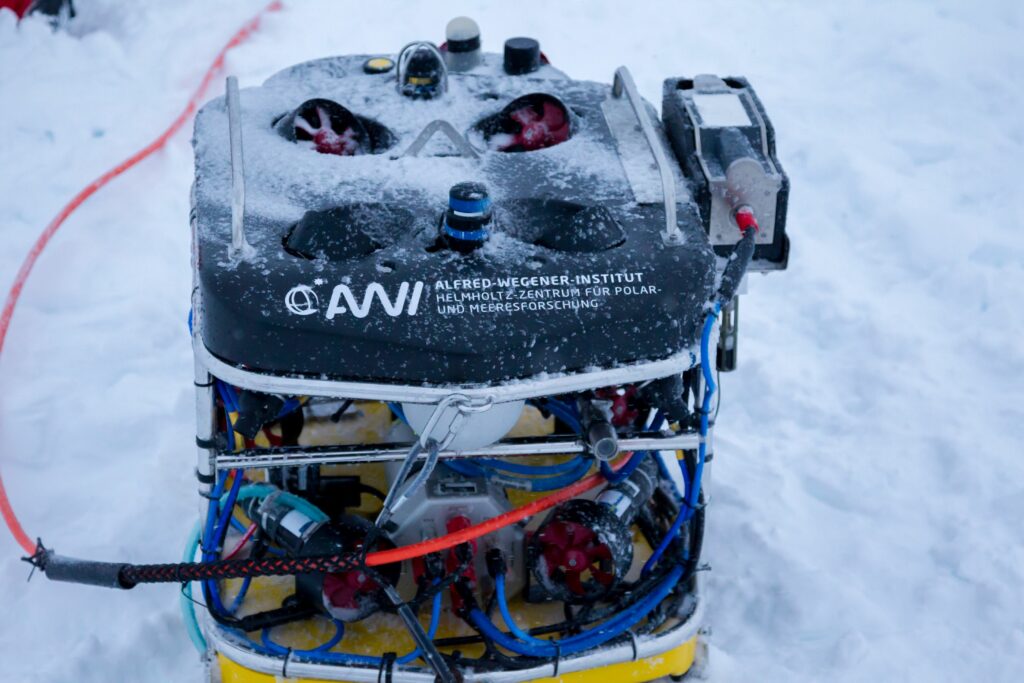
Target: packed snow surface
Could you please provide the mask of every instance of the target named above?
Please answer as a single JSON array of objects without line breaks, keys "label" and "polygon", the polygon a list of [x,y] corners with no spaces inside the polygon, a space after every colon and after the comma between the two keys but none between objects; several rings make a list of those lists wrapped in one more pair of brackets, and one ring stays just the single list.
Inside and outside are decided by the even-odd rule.
[{"label": "packed snow surface", "polygon": [[[393,52],[413,38],[441,39],[446,20],[464,12],[480,22],[486,49],[497,51],[508,36],[535,35],[555,65],[575,78],[609,82],[615,66],[629,64],[644,96],[659,103],[662,77],[706,73],[746,75],[758,91],[776,126],[780,158],[792,181],[788,229],[794,243],[788,272],[752,278],[741,304],[740,368],[723,382],[706,550],[712,681],[1015,681],[1024,669],[1024,304],[1024,258],[1020,159],[1024,158],[1024,11],[1019,2],[668,2],[452,3],[405,2],[398,4],[311,1],[290,3],[226,61],[245,88],[294,63],[331,54]],[[196,512],[191,351],[185,325],[190,289],[188,215],[193,152],[184,132],[164,150],[103,190],[70,219],[40,262],[18,309],[0,366],[0,456],[7,485],[26,527],[65,554],[98,559],[169,561],[178,557]],[[261,0],[230,3],[78,0],[79,17],[68,32],[54,33],[38,18],[17,25],[11,12],[0,11],[0,232],[0,276],[8,283],[38,232],[79,188],[154,138],[175,116],[217,50]],[[0,533],[0,649],[5,681],[198,681],[202,671],[179,620],[176,586],[140,587],[128,593],[31,580],[12,540]]]}]

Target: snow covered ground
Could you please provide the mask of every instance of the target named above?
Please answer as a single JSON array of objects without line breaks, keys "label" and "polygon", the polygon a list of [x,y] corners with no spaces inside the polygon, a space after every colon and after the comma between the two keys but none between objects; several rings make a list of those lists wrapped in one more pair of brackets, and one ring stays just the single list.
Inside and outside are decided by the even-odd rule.
[{"label": "snow covered ground", "polygon": [[[334,53],[393,51],[412,38],[440,38],[448,17],[464,12],[477,18],[492,51],[509,35],[536,35],[555,64],[576,77],[608,81],[619,63],[630,64],[642,93],[658,104],[662,77],[706,72],[748,75],[776,124],[780,155],[793,183],[788,226],[794,244],[789,272],[754,279],[742,305],[740,370],[724,378],[707,549],[713,681],[1016,681],[1024,672],[1024,257],[1020,159],[1024,158],[1024,11],[1019,2],[610,2],[368,3],[293,1],[227,61],[245,87],[296,61]],[[189,135],[179,134],[166,149],[91,199],[64,227],[30,280],[0,363],[0,452],[5,480],[27,528],[63,552],[86,557],[159,562],[177,557],[195,513],[191,357],[185,325],[189,296],[188,237]],[[78,0],[79,18],[66,34],[0,11],[0,282],[9,283],[35,235],[80,187],[154,137],[173,118],[220,45],[262,2]],[[176,586],[116,592],[26,580],[17,546],[0,532],[0,654],[4,681],[197,681],[201,670],[179,622]]]}]

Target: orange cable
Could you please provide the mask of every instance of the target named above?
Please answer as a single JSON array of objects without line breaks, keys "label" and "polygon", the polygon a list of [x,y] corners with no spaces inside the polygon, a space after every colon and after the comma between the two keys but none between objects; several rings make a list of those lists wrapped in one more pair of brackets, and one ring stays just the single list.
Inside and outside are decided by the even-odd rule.
[{"label": "orange cable", "polygon": [[[3,347],[13,314],[25,284],[37,260],[56,232],[70,215],[90,197],[116,177],[133,167],[156,151],[162,148],[174,134],[180,130],[197,108],[200,101],[218,73],[223,66],[227,52],[247,40],[258,28],[263,14],[280,10],[283,6],[281,0],[273,0],[251,19],[244,24],[220,50],[184,109],[165,131],[151,143],[92,182],[76,195],[47,226],[37,239],[20,267],[0,315],[0,353]],[[12,507],[1,476],[0,477],[0,513],[15,540],[30,556],[36,552],[36,545],[24,530]]]}]

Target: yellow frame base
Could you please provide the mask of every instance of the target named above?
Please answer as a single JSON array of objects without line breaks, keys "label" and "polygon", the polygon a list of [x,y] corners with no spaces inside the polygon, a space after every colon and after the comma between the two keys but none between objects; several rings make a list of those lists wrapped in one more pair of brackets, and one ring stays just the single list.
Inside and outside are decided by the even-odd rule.
[{"label": "yellow frame base", "polygon": [[[644,683],[668,676],[680,676],[689,671],[694,662],[697,642],[697,635],[692,639],[667,652],[633,662],[628,662],[563,674],[555,678],[536,679],[530,683],[637,683]],[[222,653],[217,653],[217,665],[219,665],[221,683],[333,683],[320,679],[294,678],[283,679],[279,676],[262,673],[246,668],[230,659]]]}]

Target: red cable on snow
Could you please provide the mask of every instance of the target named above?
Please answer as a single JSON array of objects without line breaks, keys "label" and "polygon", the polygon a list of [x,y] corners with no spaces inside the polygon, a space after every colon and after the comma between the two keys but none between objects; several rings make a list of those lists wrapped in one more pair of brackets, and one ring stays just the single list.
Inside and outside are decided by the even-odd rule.
[{"label": "red cable on snow", "polygon": [[[56,232],[70,215],[92,195],[116,177],[133,167],[156,151],[162,148],[174,134],[178,132],[196,110],[205,93],[222,67],[228,51],[244,42],[258,29],[262,16],[267,13],[280,10],[282,6],[281,0],[273,0],[237,31],[218,53],[184,109],[165,131],[151,143],[95,180],[78,193],[49,224],[37,239],[20,267],[0,315],[0,354],[3,347],[13,314],[25,284],[37,260]],[[0,513],[16,541],[31,556],[36,550],[36,545],[24,530],[11,505],[0,475]]]}]

